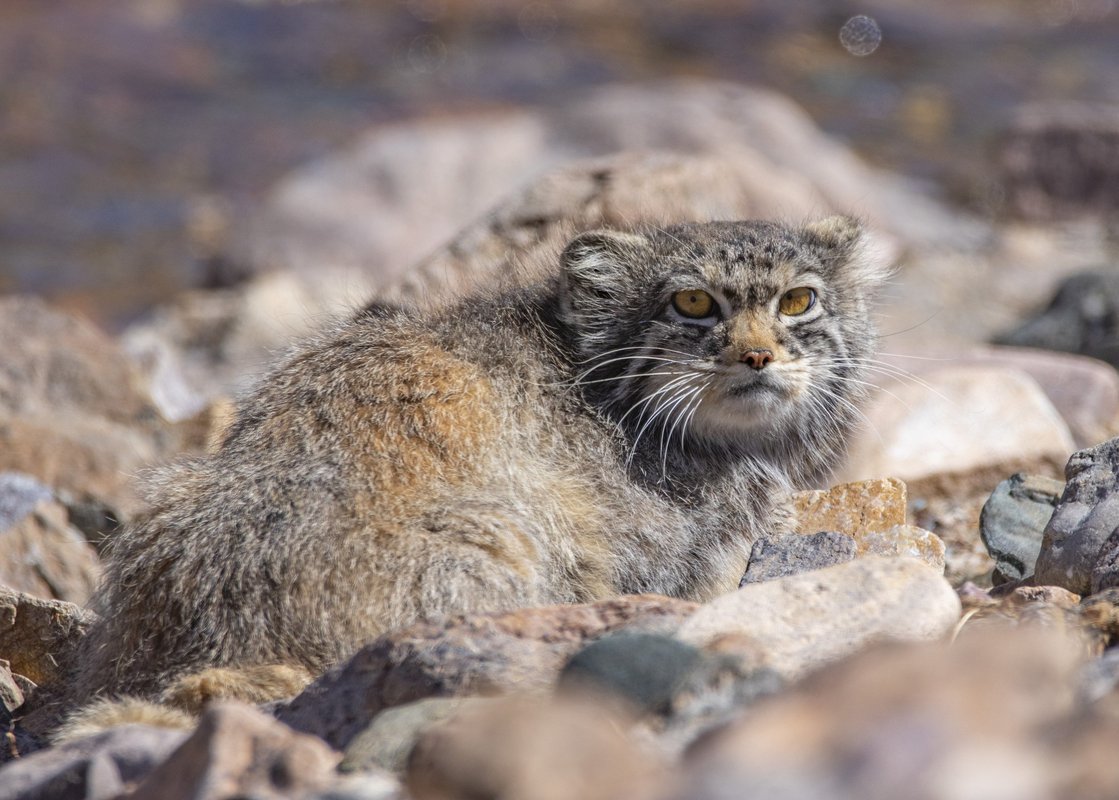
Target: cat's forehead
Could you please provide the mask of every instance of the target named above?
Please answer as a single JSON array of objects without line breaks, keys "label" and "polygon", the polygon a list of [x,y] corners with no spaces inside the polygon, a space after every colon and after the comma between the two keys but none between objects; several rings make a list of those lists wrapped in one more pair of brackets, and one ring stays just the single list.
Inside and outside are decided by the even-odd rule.
[{"label": "cat's forehead", "polygon": [[694,271],[706,284],[748,301],[765,298],[786,290],[801,276],[819,266],[819,259],[806,243],[790,230],[775,225],[739,223],[696,225],[678,233],[673,260],[677,265]]}]

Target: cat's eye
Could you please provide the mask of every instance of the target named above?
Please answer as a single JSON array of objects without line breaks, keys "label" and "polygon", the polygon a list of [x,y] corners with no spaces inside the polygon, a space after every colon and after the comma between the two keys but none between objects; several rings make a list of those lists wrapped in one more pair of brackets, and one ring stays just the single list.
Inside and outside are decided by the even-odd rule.
[{"label": "cat's eye", "polygon": [[672,304],[676,311],[686,317],[700,319],[712,316],[715,309],[715,302],[712,296],[703,290],[685,290],[676,292],[672,298]]},{"label": "cat's eye", "polygon": [[780,313],[787,316],[796,316],[804,314],[814,306],[816,299],[816,293],[813,289],[806,287],[798,287],[788,291],[780,298],[779,305]]}]

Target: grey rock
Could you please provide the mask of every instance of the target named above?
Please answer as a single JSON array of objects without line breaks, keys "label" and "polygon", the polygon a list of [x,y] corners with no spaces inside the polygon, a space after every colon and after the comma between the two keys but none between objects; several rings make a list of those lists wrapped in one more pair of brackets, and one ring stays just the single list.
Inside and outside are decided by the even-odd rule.
[{"label": "grey rock", "polygon": [[127,725],[57,746],[11,762],[0,769],[0,800],[106,800],[119,796],[148,774],[168,756],[186,737],[185,732],[140,725]]},{"label": "grey rock", "polygon": [[40,502],[52,499],[52,493],[50,489],[31,476],[12,472],[0,473],[0,531],[13,527],[31,513]]},{"label": "grey rock", "polygon": [[1040,553],[1035,567],[1035,580],[1038,585],[1057,585],[1082,595],[1091,593],[1092,574],[1103,544],[1119,526],[1119,438],[1073,454],[1066,467],[1066,485],[1056,509],[1045,529]]},{"label": "grey rock", "polygon": [[832,531],[822,531],[812,534],[796,534],[777,537],[762,537],[754,544],[746,571],[739,585],[771,580],[826,567],[852,560],[856,554],[856,542],[851,536]]},{"label": "grey rock", "polygon": [[1119,528],[1105,540],[1098,553],[1092,569],[1091,584],[1091,592],[1094,594],[1119,585]]},{"label": "grey rock", "polygon": [[344,772],[356,772],[376,768],[399,774],[403,772],[409,755],[416,742],[428,728],[475,704],[489,702],[488,698],[451,698],[433,697],[387,709],[374,717],[371,723],[355,737],[346,748],[339,769]]},{"label": "grey rock", "polygon": [[1031,347],[1075,353],[1099,359],[1119,367],[1119,273],[1113,265],[1083,272],[1071,276],[1062,283],[1046,308],[1014,330],[997,337],[997,343],[1026,347]]},{"label": "grey rock", "polygon": [[997,486],[983,507],[980,517],[980,535],[990,554],[996,561],[996,585],[1008,581],[1016,581],[1031,576],[1040,551],[1044,529],[1054,511],[1063,488],[1062,482],[1047,477],[1017,473]]},{"label": "grey rock", "polygon": [[697,666],[702,656],[696,648],[667,636],[635,633],[619,633],[592,643],[574,655],[561,672],[557,684],[559,691],[589,691],[613,695],[623,699],[639,712],[663,712],[689,673]]}]

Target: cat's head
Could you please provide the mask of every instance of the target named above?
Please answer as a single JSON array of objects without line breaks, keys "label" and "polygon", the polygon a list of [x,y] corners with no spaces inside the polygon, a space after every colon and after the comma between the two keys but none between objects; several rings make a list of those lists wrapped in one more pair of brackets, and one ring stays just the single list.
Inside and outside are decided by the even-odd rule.
[{"label": "cat's head", "polygon": [[853,401],[862,395],[864,365],[873,352],[876,337],[869,314],[869,298],[888,273],[884,260],[873,255],[862,227],[849,217],[837,217],[795,228],[768,222],[725,222],[683,225],[634,233],[596,231],[580,235],[567,246],[562,257],[562,316],[578,355],[578,380],[588,398],[622,423],[631,437],[662,448],[697,442],[759,451],[786,446],[776,440],[794,433],[825,443],[845,434],[855,412]]}]

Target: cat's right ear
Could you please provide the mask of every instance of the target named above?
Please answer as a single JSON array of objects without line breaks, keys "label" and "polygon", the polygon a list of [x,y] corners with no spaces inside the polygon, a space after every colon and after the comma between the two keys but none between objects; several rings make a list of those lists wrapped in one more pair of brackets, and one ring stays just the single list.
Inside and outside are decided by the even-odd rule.
[{"label": "cat's right ear", "polygon": [[626,287],[630,264],[639,263],[646,255],[649,245],[648,240],[637,234],[606,230],[596,230],[581,234],[573,239],[566,247],[561,257],[562,273],[565,299],[571,304],[594,303],[621,297]]}]

